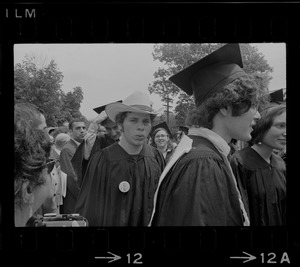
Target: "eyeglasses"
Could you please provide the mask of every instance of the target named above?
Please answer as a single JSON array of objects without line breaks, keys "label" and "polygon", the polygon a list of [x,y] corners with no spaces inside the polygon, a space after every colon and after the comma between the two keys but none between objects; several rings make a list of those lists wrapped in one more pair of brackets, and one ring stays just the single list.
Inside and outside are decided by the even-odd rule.
[{"label": "eyeglasses", "polygon": [[156,135],[155,138],[158,138],[162,137],[163,138],[168,136],[164,134],[160,134],[162,135]]},{"label": "eyeglasses", "polygon": [[47,173],[50,174],[52,173],[50,172],[52,172],[55,165],[57,161],[57,159],[49,159],[46,161]]}]

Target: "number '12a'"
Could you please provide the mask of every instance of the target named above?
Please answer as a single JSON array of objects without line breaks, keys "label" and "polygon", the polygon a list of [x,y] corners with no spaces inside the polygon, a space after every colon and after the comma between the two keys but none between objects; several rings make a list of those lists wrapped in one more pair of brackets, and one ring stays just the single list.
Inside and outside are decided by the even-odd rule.
[{"label": "number '12a'", "polygon": [[[263,253],[260,254],[262,259],[262,263],[276,264],[277,263],[276,258],[276,254],[272,252],[267,254]],[[280,258],[280,263],[284,263],[285,262],[290,264],[290,262],[287,252],[284,252],[282,255],[281,260]]]}]

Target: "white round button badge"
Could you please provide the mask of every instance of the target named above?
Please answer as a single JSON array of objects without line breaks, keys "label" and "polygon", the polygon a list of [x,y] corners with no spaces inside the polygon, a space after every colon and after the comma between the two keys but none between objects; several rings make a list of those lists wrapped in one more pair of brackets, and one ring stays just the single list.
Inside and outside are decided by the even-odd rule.
[{"label": "white round button badge", "polygon": [[126,181],[122,181],[119,185],[119,190],[123,193],[127,193],[130,189],[130,184]]}]

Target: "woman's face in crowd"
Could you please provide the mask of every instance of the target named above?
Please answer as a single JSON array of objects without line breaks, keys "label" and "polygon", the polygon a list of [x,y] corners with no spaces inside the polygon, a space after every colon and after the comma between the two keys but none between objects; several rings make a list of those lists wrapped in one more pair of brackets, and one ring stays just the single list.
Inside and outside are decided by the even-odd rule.
[{"label": "woman's face in crowd", "polygon": [[283,112],[283,113],[274,118],[273,124],[264,136],[262,142],[264,144],[274,149],[283,150],[286,145],[286,112]]},{"label": "woman's face in crowd", "polygon": [[162,148],[166,146],[167,146],[168,138],[168,136],[166,132],[167,131],[161,130],[159,131],[155,134],[154,141],[157,146],[158,147],[162,147]]},{"label": "woman's face in crowd", "polygon": [[128,113],[124,120],[123,125],[123,133],[122,138],[125,138],[127,142],[131,145],[136,146],[140,146],[144,144],[151,130],[151,122],[150,115],[148,114],[144,114],[132,112]]}]

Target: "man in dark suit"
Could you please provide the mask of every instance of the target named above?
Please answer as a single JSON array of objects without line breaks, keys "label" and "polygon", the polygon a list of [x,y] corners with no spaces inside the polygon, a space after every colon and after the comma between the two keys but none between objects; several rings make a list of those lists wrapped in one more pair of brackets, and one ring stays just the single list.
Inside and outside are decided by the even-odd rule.
[{"label": "man in dark suit", "polygon": [[60,154],[60,159],[61,171],[67,174],[67,184],[66,195],[63,202],[61,213],[67,214],[74,213],[75,206],[80,187],[79,188],[78,182],[78,178],[76,174],[72,165],[71,160],[81,142],[83,141],[86,134],[86,126],[84,120],[80,119],[73,119],[69,124],[70,135],[71,137],[70,141],[66,144],[64,146]]}]

